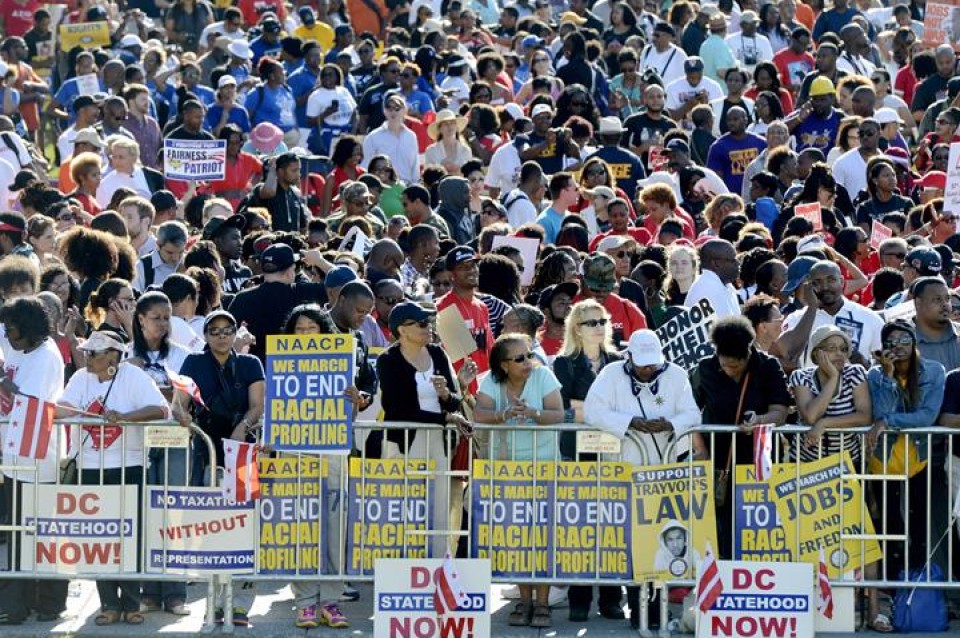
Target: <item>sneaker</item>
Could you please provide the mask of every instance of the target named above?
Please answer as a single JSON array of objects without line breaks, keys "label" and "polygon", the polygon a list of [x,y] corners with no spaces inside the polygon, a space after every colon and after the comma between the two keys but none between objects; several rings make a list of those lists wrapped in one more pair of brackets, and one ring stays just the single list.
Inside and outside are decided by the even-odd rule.
[{"label": "sneaker", "polygon": [[311,605],[302,609],[298,610],[295,624],[297,628],[308,629],[316,628],[320,625],[317,615],[317,605]]},{"label": "sneaker", "polygon": [[165,607],[167,612],[177,616],[189,616],[190,612],[183,600],[176,599],[167,602]]},{"label": "sneaker", "polygon": [[319,620],[320,624],[328,626],[332,628],[347,628],[349,624],[346,618],[336,604],[328,604],[320,607],[320,613]]},{"label": "sneaker", "polygon": [[250,625],[249,619],[247,614],[247,610],[241,607],[234,607],[232,616],[233,618],[233,625],[240,627],[249,627]]},{"label": "sneaker", "polygon": [[569,605],[568,592],[568,587],[564,586],[564,587],[551,586],[549,592],[548,605],[552,608],[564,608]]},{"label": "sneaker", "polygon": [[344,602],[349,602],[358,601],[360,598],[360,592],[350,583],[344,583],[343,591],[340,596],[339,601]]}]

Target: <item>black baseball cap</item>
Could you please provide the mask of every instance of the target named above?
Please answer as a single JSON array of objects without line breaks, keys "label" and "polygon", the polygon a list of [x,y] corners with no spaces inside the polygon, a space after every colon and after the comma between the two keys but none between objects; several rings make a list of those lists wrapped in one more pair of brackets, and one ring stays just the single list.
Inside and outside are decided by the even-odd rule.
[{"label": "black baseball cap", "polygon": [[39,177],[31,170],[25,169],[18,172],[12,184],[8,190],[14,192],[19,191],[25,188],[30,184],[34,182],[39,181]]},{"label": "black baseball cap", "polygon": [[579,285],[575,282],[564,282],[547,286],[541,292],[538,299],[538,307],[545,308],[549,306],[558,294],[566,294],[572,299],[576,297],[579,292]]},{"label": "black baseball cap", "polygon": [[475,260],[478,258],[475,251],[468,246],[461,245],[455,247],[446,254],[445,261],[446,269],[452,271],[459,265],[466,262]]},{"label": "black baseball cap", "polygon": [[81,95],[74,99],[73,104],[72,104],[74,111],[90,106],[99,106],[100,102],[94,96],[90,95]]},{"label": "black baseball cap", "polygon": [[226,218],[216,217],[210,219],[204,227],[202,231],[202,239],[207,240],[212,240],[221,233],[231,228],[235,228],[242,232],[246,226],[246,217],[236,214]]},{"label": "black baseball cap", "polygon": [[904,267],[908,266],[917,270],[921,275],[928,276],[934,276],[940,274],[942,267],[942,263],[940,255],[933,248],[926,246],[919,246],[909,251],[905,256]]},{"label": "black baseball cap", "polygon": [[293,266],[297,261],[299,256],[295,253],[291,247],[285,244],[274,244],[264,250],[260,257],[261,270],[265,273],[270,274],[284,271]]},{"label": "black baseball cap", "polygon": [[389,314],[389,324],[391,332],[395,334],[398,327],[404,323],[410,321],[423,321],[431,319],[436,315],[436,311],[428,309],[413,301],[406,301],[400,303],[393,307]]}]

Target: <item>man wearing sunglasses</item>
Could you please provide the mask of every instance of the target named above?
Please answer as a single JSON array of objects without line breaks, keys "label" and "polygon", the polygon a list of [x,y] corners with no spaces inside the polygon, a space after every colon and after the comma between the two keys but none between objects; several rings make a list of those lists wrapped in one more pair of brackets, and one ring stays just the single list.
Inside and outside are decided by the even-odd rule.
[{"label": "man wearing sunglasses", "polygon": [[860,192],[867,189],[867,163],[870,158],[879,155],[880,125],[876,119],[870,118],[864,118],[859,125],[860,142],[858,147],[842,154],[833,165],[833,175],[838,185],[843,186],[851,200],[856,200]]}]

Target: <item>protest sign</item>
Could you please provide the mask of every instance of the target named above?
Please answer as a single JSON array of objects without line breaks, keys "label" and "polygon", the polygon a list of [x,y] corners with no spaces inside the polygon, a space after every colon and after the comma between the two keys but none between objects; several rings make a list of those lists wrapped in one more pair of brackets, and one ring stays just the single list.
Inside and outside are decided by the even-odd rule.
[{"label": "protest sign", "polygon": [[346,544],[348,552],[347,573],[354,575],[373,575],[375,561],[380,558],[428,558],[430,553],[430,536],[422,533],[433,528],[433,508],[428,496],[432,499],[435,492],[432,479],[424,475],[436,468],[434,460],[408,459],[383,460],[351,458],[348,481],[347,537]]},{"label": "protest sign", "polygon": [[515,248],[520,251],[523,262],[523,268],[521,272],[521,285],[528,286],[532,283],[535,272],[540,241],[534,238],[496,235],[493,239],[492,247],[495,249],[501,246],[507,246]]},{"label": "protest sign", "polygon": [[665,170],[670,159],[669,154],[664,146],[653,146],[649,148],[648,159],[648,167],[651,172],[655,172]]},{"label": "protest sign", "polygon": [[352,430],[353,412],[352,405],[343,392],[354,383],[354,337],[348,334],[331,335],[267,336],[266,361],[267,384],[264,444],[281,451],[347,454],[352,448],[353,437]]},{"label": "protest sign", "polygon": [[[788,562],[794,559],[790,545],[796,539],[795,532],[785,530],[775,504],[771,497],[769,484],[756,480],[754,465],[739,465],[735,467],[736,477],[733,493],[735,518],[735,531],[733,541],[733,556],[735,560],[766,562]],[[774,476],[782,468],[790,468],[794,466],[773,465]]]},{"label": "protest sign", "polygon": [[883,317],[886,324],[896,320],[903,320],[910,321],[917,315],[915,300],[911,299],[897,304],[890,308],[885,309],[880,313]]},{"label": "protest sign", "polygon": [[635,512],[635,524],[632,544],[634,577],[638,581],[663,581],[693,577],[694,568],[705,554],[707,542],[717,548],[715,513],[714,509],[712,464],[705,461],[691,463],[682,463],[634,468],[633,478],[634,486],[633,493]]},{"label": "protest sign", "polygon": [[[842,475],[857,472],[847,451],[812,462],[799,464],[799,469],[792,465],[789,470],[776,473],[770,483],[772,496],[785,526],[799,525],[799,555],[793,556],[796,561],[817,564],[819,560],[819,547],[824,547],[830,578],[836,578],[846,569],[851,570],[876,561],[883,556],[877,540],[841,540],[841,535],[872,536],[874,532],[873,524],[863,500],[861,485],[857,480],[843,480]],[[796,542],[788,537],[788,543],[793,547]]]},{"label": "protest sign", "polygon": [[492,611],[490,596],[491,574],[489,561],[473,559],[461,559],[454,562],[457,578],[466,593],[466,597],[456,610],[439,617],[434,607],[433,594],[437,587],[436,578],[443,559],[377,559],[376,564],[374,586],[374,635],[383,638],[489,638]]},{"label": "protest sign", "polygon": [[870,241],[870,245],[874,250],[878,250],[880,245],[883,241],[892,237],[893,233],[892,229],[877,220],[872,220]]},{"label": "protest sign", "polygon": [[631,502],[631,465],[621,463],[529,462],[491,461],[476,459],[473,466],[472,545],[475,557],[490,559],[492,573],[498,577],[554,576],[568,578],[630,578],[632,571],[630,548],[630,530],[634,527]]},{"label": "protest sign", "polygon": [[814,232],[820,232],[823,228],[821,205],[818,201],[806,204],[799,204],[795,206],[795,216],[804,218],[811,222]]},{"label": "protest sign", "polygon": [[324,567],[322,548],[324,544],[323,531],[327,513],[326,504],[326,460],[322,457],[301,457],[259,458],[260,499],[259,574],[319,574]]},{"label": "protest sign", "polygon": [[225,176],[226,140],[182,140],[165,138],[163,150],[164,154],[164,175],[167,179],[190,181],[223,180]]},{"label": "protest sign", "polygon": [[108,21],[99,21],[95,22],[84,22],[59,25],[60,49],[65,52],[77,47],[88,49],[102,46],[107,47],[111,46],[110,27]]},{"label": "protest sign", "polygon": [[710,356],[715,352],[709,337],[715,312],[708,299],[703,299],[695,306],[679,313],[658,328],[656,332],[661,342],[664,356],[666,360],[674,363],[688,371],[692,370],[702,358]]},{"label": "protest sign", "polygon": [[718,565],[723,591],[709,611],[699,618],[697,638],[731,637],[744,638],[814,638],[815,609],[813,602],[813,566],[805,563],[783,563],[768,565],[754,562],[720,561]]},{"label": "protest sign", "polygon": [[932,48],[945,43],[951,44],[955,50],[960,48],[960,0],[927,0],[923,17],[923,41],[928,47]]},{"label": "protest sign", "polygon": [[236,504],[226,501],[220,487],[180,487],[176,488],[148,487],[146,497],[146,571],[193,575],[210,573],[225,574],[253,573],[255,540],[254,501]]},{"label": "protest sign", "polygon": [[466,324],[455,304],[446,307],[438,313],[436,323],[437,333],[452,362],[457,362],[465,358],[477,350],[477,343]]},{"label": "protest sign", "polygon": [[78,95],[93,95],[100,92],[100,82],[98,76],[93,73],[76,76]]},{"label": "protest sign", "polygon": [[947,176],[944,194],[944,200],[942,216],[946,216],[952,214],[954,216],[960,216],[960,142],[950,144],[947,172]]},{"label": "protest sign", "polygon": [[137,541],[139,536],[137,486],[92,486],[36,485],[36,499],[32,493],[33,485],[25,483],[20,500],[22,525],[35,528],[35,532],[24,531],[20,549],[20,561],[22,570],[45,573],[80,574],[113,573],[137,570]]}]

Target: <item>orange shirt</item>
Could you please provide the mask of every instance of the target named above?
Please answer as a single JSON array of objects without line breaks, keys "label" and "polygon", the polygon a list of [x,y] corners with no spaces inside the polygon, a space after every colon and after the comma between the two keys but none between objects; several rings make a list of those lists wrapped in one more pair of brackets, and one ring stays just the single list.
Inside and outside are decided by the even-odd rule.
[{"label": "orange shirt", "polygon": [[64,160],[59,169],[58,176],[58,190],[64,194],[69,193],[76,189],[76,185],[73,181],[70,172],[70,168],[73,157],[72,155]]},{"label": "orange shirt", "polygon": [[796,9],[796,20],[804,25],[812,32],[815,24],[815,14],[812,8],[803,2],[797,2]]},{"label": "orange shirt", "polygon": [[16,77],[12,87],[21,92],[21,102],[19,109],[21,116],[28,131],[32,132],[36,131],[39,125],[39,110],[37,102],[30,102],[24,103],[22,100],[24,84],[27,82],[38,83],[44,82],[27,63],[19,63],[11,67]]},{"label": "orange shirt", "polygon": [[387,9],[383,0],[347,0],[346,5],[355,33],[359,35],[366,31],[373,33],[378,39],[382,37],[386,25]]}]

